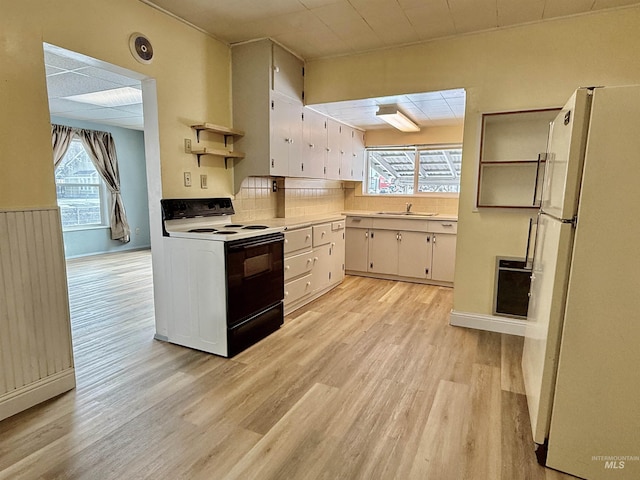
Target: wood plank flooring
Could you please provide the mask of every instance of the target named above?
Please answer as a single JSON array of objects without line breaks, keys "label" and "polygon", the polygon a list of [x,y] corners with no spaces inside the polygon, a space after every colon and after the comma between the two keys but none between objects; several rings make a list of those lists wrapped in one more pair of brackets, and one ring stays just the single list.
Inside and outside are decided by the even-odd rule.
[{"label": "wood plank flooring", "polygon": [[276,333],[230,360],[152,339],[154,331],[150,254],[142,251],[71,260],[68,267],[77,389],[0,423],[0,479],[261,479],[318,479],[557,480],[575,478],[536,465],[519,366],[521,338],[448,326],[448,315],[452,305],[452,289],[348,276],[340,287],[287,317],[284,326]]}]

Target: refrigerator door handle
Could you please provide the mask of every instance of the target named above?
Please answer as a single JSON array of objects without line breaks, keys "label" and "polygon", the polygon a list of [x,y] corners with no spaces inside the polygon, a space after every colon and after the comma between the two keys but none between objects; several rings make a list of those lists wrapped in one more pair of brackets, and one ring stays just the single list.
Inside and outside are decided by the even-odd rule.
[{"label": "refrigerator door handle", "polygon": [[[528,231],[526,248],[525,257],[525,262],[524,269],[531,271],[533,270],[533,257],[530,262],[529,258],[529,254],[531,250],[531,236],[533,225],[539,224],[536,218],[535,223],[532,217],[529,220],[529,224]],[[533,250],[535,255],[535,240]],[[537,231],[536,234],[537,237]]]},{"label": "refrigerator door handle", "polygon": [[[547,156],[546,152],[538,154],[536,169],[535,181],[534,188],[532,204],[534,206],[538,206],[536,202],[538,194],[538,187],[540,174],[540,170],[541,162],[546,161],[546,156]],[[540,206],[542,200],[540,198]]]}]

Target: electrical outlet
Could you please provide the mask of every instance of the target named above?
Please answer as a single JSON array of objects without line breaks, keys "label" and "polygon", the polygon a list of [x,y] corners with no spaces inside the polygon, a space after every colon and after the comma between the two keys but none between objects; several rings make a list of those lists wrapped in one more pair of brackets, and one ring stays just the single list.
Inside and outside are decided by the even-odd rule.
[{"label": "electrical outlet", "polygon": [[191,153],[192,151],[192,146],[191,139],[185,138],[184,141],[184,145],[185,153]]},{"label": "electrical outlet", "polygon": [[191,173],[189,172],[184,172],[184,186],[187,187],[191,187],[192,185]]},{"label": "electrical outlet", "polygon": [[206,189],[208,188],[207,183],[207,175],[205,174],[201,175],[200,176],[200,181],[201,187],[202,189]]}]

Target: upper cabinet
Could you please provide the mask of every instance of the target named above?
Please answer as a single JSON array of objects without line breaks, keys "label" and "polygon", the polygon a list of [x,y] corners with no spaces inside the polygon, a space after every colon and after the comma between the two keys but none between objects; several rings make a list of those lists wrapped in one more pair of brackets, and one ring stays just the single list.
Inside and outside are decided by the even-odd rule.
[{"label": "upper cabinet", "polygon": [[262,41],[271,43],[272,73],[271,85],[273,90],[301,102],[304,100],[304,62],[280,46],[267,40]]},{"label": "upper cabinet", "polygon": [[232,46],[232,86],[234,127],[244,131],[246,136],[238,139],[235,146],[245,153],[245,158],[234,163],[234,182],[235,192],[239,191],[242,180],[248,176],[288,176],[293,172],[299,172],[302,153],[303,61],[267,39]]},{"label": "upper cabinet", "polygon": [[234,162],[234,191],[239,191],[242,181],[248,176],[280,176],[359,180],[364,170],[364,132],[341,124],[309,108],[303,107],[304,67],[303,61],[270,40],[265,39],[232,46],[232,86],[234,127],[246,132],[243,137],[236,139],[234,147],[243,152],[245,157]]},{"label": "upper cabinet", "polygon": [[327,118],[323,115],[309,108],[304,108],[303,115],[303,136],[302,153],[300,175],[315,178],[325,178],[325,170],[327,155]]},{"label": "upper cabinet", "polygon": [[558,109],[539,110],[483,114],[482,121],[481,147],[479,167],[477,207],[485,207],[535,208],[539,206],[549,128],[549,124],[557,114]]}]

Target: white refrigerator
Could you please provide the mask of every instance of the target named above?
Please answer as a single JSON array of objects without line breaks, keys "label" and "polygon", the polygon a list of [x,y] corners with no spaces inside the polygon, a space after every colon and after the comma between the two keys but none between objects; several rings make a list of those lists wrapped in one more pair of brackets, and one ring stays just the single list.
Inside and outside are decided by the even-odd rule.
[{"label": "white refrigerator", "polygon": [[586,479],[640,479],[640,86],[578,89],[551,124],[541,204],[534,248],[529,308],[522,361],[523,372],[534,442],[538,444],[538,460],[549,467]]}]

